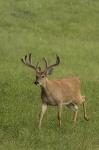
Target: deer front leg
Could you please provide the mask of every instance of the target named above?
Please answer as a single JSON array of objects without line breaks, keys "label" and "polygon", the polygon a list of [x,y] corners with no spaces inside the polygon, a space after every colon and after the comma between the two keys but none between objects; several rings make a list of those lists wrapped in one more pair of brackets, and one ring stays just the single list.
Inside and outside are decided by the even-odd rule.
[{"label": "deer front leg", "polygon": [[47,104],[42,104],[42,108],[40,113],[39,116],[39,128],[41,128],[41,125],[43,117],[47,109]]},{"label": "deer front leg", "polygon": [[58,105],[58,114],[57,118],[58,116],[59,126],[61,126],[61,117],[62,109],[62,105],[60,105],[62,104]]}]

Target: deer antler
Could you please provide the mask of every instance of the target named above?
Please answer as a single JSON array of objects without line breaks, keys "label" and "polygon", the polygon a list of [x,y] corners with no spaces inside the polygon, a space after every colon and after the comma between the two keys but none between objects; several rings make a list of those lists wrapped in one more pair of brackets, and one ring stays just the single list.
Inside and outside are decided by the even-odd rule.
[{"label": "deer antler", "polygon": [[46,58],[44,57],[43,56],[44,63],[45,61],[46,69],[48,66],[48,62]]},{"label": "deer antler", "polygon": [[32,69],[36,70],[38,66],[38,62],[36,66],[35,67],[32,63],[32,60],[31,55],[32,57],[31,53],[27,56],[26,54],[23,60],[23,58],[20,60],[26,65],[29,67],[34,68]]},{"label": "deer antler", "polygon": [[48,64],[46,60],[45,58],[46,66],[46,70],[54,67],[60,64],[60,59],[58,55],[56,55],[56,63],[48,66]]}]

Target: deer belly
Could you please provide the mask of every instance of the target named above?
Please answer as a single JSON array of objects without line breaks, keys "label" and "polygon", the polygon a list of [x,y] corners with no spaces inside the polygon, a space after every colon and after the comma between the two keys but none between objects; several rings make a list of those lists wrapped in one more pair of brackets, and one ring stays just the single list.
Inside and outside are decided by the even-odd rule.
[{"label": "deer belly", "polygon": [[66,106],[72,103],[72,100],[70,101],[63,102],[63,105],[67,105]]},{"label": "deer belly", "polygon": [[48,98],[44,98],[43,101],[43,102],[47,104],[47,105],[56,106],[59,104],[58,100],[53,99],[50,97],[46,97]]}]

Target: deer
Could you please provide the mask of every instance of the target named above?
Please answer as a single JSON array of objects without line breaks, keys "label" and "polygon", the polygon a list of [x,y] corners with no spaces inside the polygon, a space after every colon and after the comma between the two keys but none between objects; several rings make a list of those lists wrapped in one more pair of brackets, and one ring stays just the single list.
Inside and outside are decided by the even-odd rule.
[{"label": "deer", "polygon": [[87,117],[85,100],[85,96],[82,96],[81,94],[80,85],[80,81],[78,77],[73,76],[69,76],[63,79],[54,80],[50,80],[48,79],[48,75],[51,75],[54,68],[60,64],[60,57],[56,55],[56,61],[54,64],[50,65],[48,65],[48,62],[46,58],[44,56],[43,60],[45,64],[45,69],[44,67],[43,71],[39,65],[39,62],[35,65],[32,64],[32,57],[31,53],[27,55],[25,55],[25,57],[21,59],[22,63],[34,70],[36,74],[34,85],[39,85],[41,89],[41,95],[42,103],[41,110],[39,116],[39,122],[38,127],[41,128],[42,122],[43,117],[47,110],[48,106],[56,106],[58,111],[57,110],[57,115],[59,126],[61,126],[61,118],[62,110],[63,106],[67,106],[73,113],[73,120],[74,124],[76,123],[78,110],[79,105],[81,105],[83,106],[84,118],[87,122],[90,119]]}]

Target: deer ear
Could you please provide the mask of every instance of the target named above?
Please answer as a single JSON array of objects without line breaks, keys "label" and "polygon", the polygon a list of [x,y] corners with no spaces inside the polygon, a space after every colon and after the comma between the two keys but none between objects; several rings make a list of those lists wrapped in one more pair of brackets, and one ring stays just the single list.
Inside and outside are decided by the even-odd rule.
[{"label": "deer ear", "polygon": [[46,72],[46,75],[51,75],[53,71],[53,68],[48,68]]}]

